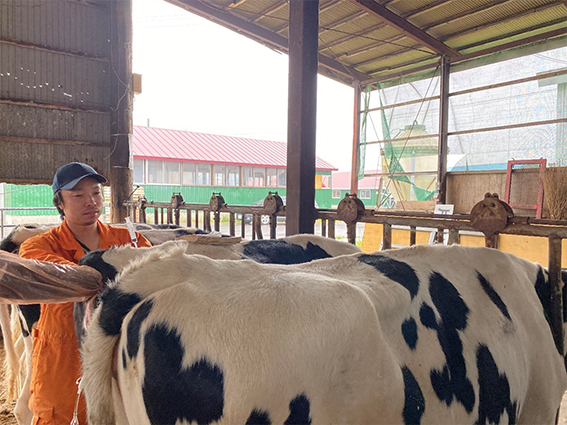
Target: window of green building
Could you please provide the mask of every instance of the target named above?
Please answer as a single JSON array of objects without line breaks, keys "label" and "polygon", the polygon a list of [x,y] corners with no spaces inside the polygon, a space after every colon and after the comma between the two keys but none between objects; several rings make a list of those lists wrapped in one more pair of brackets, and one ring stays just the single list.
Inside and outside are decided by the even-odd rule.
[{"label": "window of green building", "polygon": [[182,164],[182,185],[195,185],[196,183],[195,168],[195,164],[193,163],[189,163],[185,162],[183,163]]}]

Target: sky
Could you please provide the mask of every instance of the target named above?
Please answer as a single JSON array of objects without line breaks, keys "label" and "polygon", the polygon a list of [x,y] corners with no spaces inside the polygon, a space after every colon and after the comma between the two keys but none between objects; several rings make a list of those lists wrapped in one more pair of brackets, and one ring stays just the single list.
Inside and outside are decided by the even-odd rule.
[{"label": "sky", "polygon": [[[133,5],[134,42],[133,47],[133,72],[142,75],[142,93],[134,97],[134,125],[148,125],[155,127],[286,142],[287,136],[288,56],[268,48],[246,37],[161,0],[134,0]],[[350,171],[352,154],[354,88],[319,75],[318,82],[316,154],[342,171]]]}]

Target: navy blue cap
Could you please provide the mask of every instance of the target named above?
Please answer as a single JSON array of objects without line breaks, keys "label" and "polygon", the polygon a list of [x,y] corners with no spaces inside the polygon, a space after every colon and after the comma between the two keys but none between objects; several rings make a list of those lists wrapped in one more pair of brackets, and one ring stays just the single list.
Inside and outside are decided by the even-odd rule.
[{"label": "navy blue cap", "polygon": [[77,162],[72,162],[60,167],[55,174],[52,185],[53,192],[54,194],[60,190],[68,190],[72,189],[84,178],[89,177],[94,179],[101,183],[107,182],[107,179],[103,176],[97,173],[93,168],[86,164]]}]

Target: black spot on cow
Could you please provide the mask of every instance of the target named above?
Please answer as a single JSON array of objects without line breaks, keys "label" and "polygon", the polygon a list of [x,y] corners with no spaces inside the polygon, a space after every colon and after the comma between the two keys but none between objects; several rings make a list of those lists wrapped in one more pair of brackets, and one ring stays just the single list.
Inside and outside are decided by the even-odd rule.
[{"label": "black spot on cow", "polygon": [[402,370],[404,385],[404,407],[402,412],[404,424],[420,424],[422,415],[425,411],[425,400],[419,384],[408,367],[404,366],[401,370]]},{"label": "black spot on cow", "polygon": [[535,289],[543,309],[544,314],[547,321],[551,328],[550,322],[551,302],[551,290],[548,279],[542,268],[540,266],[537,276],[535,284]]},{"label": "black spot on cow", "polygon": [[244,245],[242,256],[246,259],[251,259],[259,263],[280,264],[297,264],[309,262],[318,259],[328,258],[331,257],[327,252],[317,245],[308,242],[305,249],[298,245],[288,243],[282,240],[256,240],[251,241]]},{"label": "black spot on cow", "polygon": [[412,299],[417,295],[419,288],[419,279],[414,269],[405,262],[401,262],[383,255],[377,255],[363,254],[358,257],[359,261],[372,266],[387,277],[392,280],[396,281],[408,290]]},{"label": "black spot on cow", "polygon": [[199,229],[193,230],[179,229],[174,232],[174,237],[177,238],[184,236],[191,235],[199,235],[208,234],[210,233]]},{"label": "black spot on cow", "polygon": [[449,374],[449,369],[446,363],[441,370],[435,369],[430,370],[430,380],[438,398],[442,401],[449,405],[451,404],[453,399],[454,393],[451,383],[451,378]]},{"label": "black spot on cow", "polygon": [[462,404],[469,413],[473,410],[475,399],[475,394],[472,384],[467,376],[466,364],[463,353],[463,346],[458,331],[466,329],[469,310],[456,288],[447,279],[437,272],[433,272],[430,277],[430,290],[431,299],[441,318],[437,324],[437,333],[439,342],[446,359],[446,363],[441,370],[433,369],[430,372],[431,383],[439,399],[444,401],[448,406],[452,403],[453,397]]},{"label": "black spot on cow", "polygon": [[432,300],[439,314],[444,325],[449,326],[457,330],[462,330],[466,329],[469,310],[455,286],[442,275],[434,271],[430,277],[430,284],[429,289]]},{"label": "black spot on cow", "polygon": [[144,401],[150,422],[154,424],[173,425],[178,421],[195,422],[200,425],[209,424],[219,420],[223,416],[224,400],[224,379],[221,369],[204,357],[194,363],[188,367],[182,366],[184,350],[178,333],[164,325],[153,325],[147,331],[144,338],[144,352],[146,369],[142,388]]},{"label": "black spot on cow", "polygon": [[103,260],[103,254],[107,251],[103,250],[97,250],[89,252],[82,257],[79,261],[78,265],[86,265],[96,269],[96,270],[100,272],[105,283],[114,279],[118,273],[115,267],[114,267]]},{"label": "black spot on cow", "polygon": [[423,325],[427,328],[437,330],[438,326],[434,311],[430,306],[425,303],[423,303],[420,309],[420,320]]},{"label": "black spot on cow", "polygon": [[133,307],[141,301],[140,297],[135,294],[122,292],[119,288],[113,288],[107,291],[106,291],[101,294],[101,300],[102,304],[101,311],[99,318],[99,325],[103,330],[107,336],[115,336],[119,334],[124,318]]},{"label": "black spot on cow", "polygon": [[39,304],[32,304],[28,305],[19,305],[17,306],[25,320],[25,324],[21,323],[22,333],[24,337],[28,337],[33,327],[38,321],[40,317],[41,308]]},{"label": "black spot on cow", "polygon": [[479,394],[478,419],[475,424],[479,425],[500,423],[501,417],[505,410],[508,415],[508,423],[515,424],[517,415],[517,401],[512,402],[510,395],[510,388],[507,376],[499,373],[498,368],[492,355],[487,346],[481,344],[477,349],[476,355],[478,372]]},{"label": "black spot on cow", "polygon": [[126,351],[124,350],[122,350],[122,361],[123,369],[126,370],[127,368],[127,360]]},{"label": "black spot on cow", "polygon": [[402,324],[402,334],[408,346],[413,350],[415,350],[417,343],[418,339],[417,326],[416,322],[413,318],[409,318],[411,319],[405,320]]},{"label": "black spot on cow", "polygon": [[150,229],[163,230],[177,229],[181,228],[181,226],[173,224],[152,224],[154,225],[150,225]]},{"label": "black spot on cow", "polygon": [[511,320],[507,307],[501,298],[490,283],[482,274],[477,271],[477,277],[483,289],[490,299],[498,308],[507,319]]},{"label": "black spot on cow", "polygon": [[254,409],[256,410],[253,410],[246,422],[246,425],[271,425],[271,421],[268,412]]},{"label": "black spot on cow", "polygon": [[310,402],[305,394],[301,394],[295,398],[291,401],[289,406],[290,414],[284,423],[284,425],[309,425],[313,422],[310,417]]},{"label": "black spot on cow", "polygon": [[17,253],[19,248],[19,246],[15,243],[14,243],[12,238],[10,234],[0,242],[0,250],[6,251],[12,253]]},{"label": "black spot on cow", "polygon": [[147,317],[151,310],[153,306],[153,300],[149,299],[144,301],[141,305],[139,305],[132,316],[131,320],[128,322],[127,331],[127,349],[129,357],[133,358],[137,355],[139,347],[140,337],[140,330],[142,323]]}]

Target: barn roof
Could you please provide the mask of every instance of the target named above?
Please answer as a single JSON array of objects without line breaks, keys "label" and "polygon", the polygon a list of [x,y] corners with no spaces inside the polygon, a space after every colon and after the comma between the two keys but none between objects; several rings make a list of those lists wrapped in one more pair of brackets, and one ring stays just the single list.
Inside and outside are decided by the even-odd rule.
[{"label": "barn roof", "polygon": [[[133,137],[133,158],[144,159],[169,160],[245,166],[259,166],[281,168],[285,168],[287,164],[287,143],[279,142],[185,131],[139,126],[134,126]],[[316,170],[321,171],[334,171],[338,168],[317,156],[316,161]]]},{"label": "barn roof", "polygon": [[[350,85],[384,82],[393,82],[401,76],[413,79],[428,77],[435,70],[441,57],[445,56],[453,64],[469,67],[565,46],[567,34],[567,0],[319,0],[319,71],[324,75]],[[249,37],[273,49],[287,53],[289,29],[289,1],[275,0],[166,0],[171,3]]]}]

